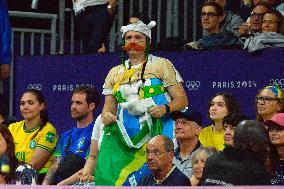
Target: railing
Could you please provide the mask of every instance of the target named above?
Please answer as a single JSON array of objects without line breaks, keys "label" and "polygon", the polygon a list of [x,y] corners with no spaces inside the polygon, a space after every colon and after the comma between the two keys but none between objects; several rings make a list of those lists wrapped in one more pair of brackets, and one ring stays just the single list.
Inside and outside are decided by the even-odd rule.
[{"label": "railing", "polygon": [[[117,45],[121,44],[121,36],[120,29],[122,25],[127,24],[129,17],[135,12],[142,12],[146,14],[151,20],[155,20],[157,23],[156,29],[153,31],[152,38],[152,42],[157,44],[162,40],[164,40],[169,37],[178,37],[183,40],[188,41],[197,39],[198,35],[197,31],[198,25],[198,20],[197,16],[198,10],[198,5],[200,5],[200,1],[196,0],[191,1],[185,0],[119,0],[117,7],[117,13],[115,16],[114,22],[110,32],[109,39],[109,48],[110,52],[114,52]],[[65,1],[61,0],[63,1],[59,1],[59,52],[67,54],[74,54],[75,44],[79,44],[74,42],[74,17],[72,13],[72,9],[65,7]],[[70,36],[66,36],[70,40],[70,52],[66,52],[64,45],[66,40],[65,29],[71,29],[70,30]],[[69,28],[65,24],[65,18],[71,19]]]},{"label": "railing", "polygon": [[[11,42],[12,54],[12,60],[10,66],[10,70],[11,70],[10,74],[9,89],[9,115],[12,116],[13,114],[13,108],[14,80],[14,64],[15,46],[19,44],[20,50],[20,51],[19,55],[23,56],[24,55],[34,55],[35,53],[36,45],[35,47],[36,41],[36,36],[40,35],[40,55],[44,55],[45,53],[45,40],[47,35],[49,35],[50,39],[50,53],[47,54],[56,54],[56,39],[57,31],[56,33],[57,19],[57,15],[55,14],[40,13],[28,12],[13,11],[9,11],[9,13],[10,17],[14,17],[32,19],[50,20],[51,21],[50,25],[50,29],[42,29],[24,28],[20,28],[12,27],[12,38]],[[25,49],[26,35],[27,33],[30,37],[30,52],[27,54],[25,54]],[[15,36],[19,36],[20,40],[16,42],[15,38],[17,37]]]}]

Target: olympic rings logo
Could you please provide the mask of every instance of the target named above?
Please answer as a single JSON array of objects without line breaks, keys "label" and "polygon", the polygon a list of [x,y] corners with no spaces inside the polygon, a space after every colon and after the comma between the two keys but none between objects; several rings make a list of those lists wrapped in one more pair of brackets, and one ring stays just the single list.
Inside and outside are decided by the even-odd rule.
[{"label": "olympic rings logo", "polygon": [[200,86],[201,85],[200,81],[186,81],[185,86],[186,84],[186,86],[190,91],[193,90],[198,90],[198,89]]},{"label": "olympic rings logo", "polygon": [[42,85],[40,84],[29,84],[27,88],[28,88],[29,91],[31,89],[42,90]]},{"label": "olympic rings logo", "polygon": [[271,85],[275,85],[281,88],[283,88],[284,86],[284,79],[270,79],[270,83]]}]

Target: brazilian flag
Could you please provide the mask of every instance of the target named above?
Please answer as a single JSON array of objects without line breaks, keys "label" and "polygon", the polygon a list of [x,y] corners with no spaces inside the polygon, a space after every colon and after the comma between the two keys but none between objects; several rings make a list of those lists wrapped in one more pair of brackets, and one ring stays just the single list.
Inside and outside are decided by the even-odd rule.
[{"label": "brazilian flag", "polygon": [[[152,122],[151,127],[147,124],[144,125],[136,136],[132,138],[128,138],[128,135],[126,135],[122,125],[118,122],[109,125],[104,128],[104,133],[99,153],[95,175],[95,181],[96,185],[111,186],[120,186],[124,184],[131,174],[141,169],[146,162],[146,158],[145,154],[146,146],[147,142],[154,136],[162,134],[163,125],[160,119],[151,118]],[[130,184],[133,185],[138,184],[135,182]]]}]

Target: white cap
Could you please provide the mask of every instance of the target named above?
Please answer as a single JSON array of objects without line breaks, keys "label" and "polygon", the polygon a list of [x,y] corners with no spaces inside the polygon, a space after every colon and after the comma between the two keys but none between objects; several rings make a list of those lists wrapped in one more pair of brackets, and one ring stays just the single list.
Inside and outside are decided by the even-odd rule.
[{"label": "white cap", "polygon": [[137,23],[130,24],[126,26],[122,26],[121,28],[122,36],[123,38],[127,32],[130,31],[134,31],[139,32],[144,34],[151,39],[151,30],[156,24],[156,22],[155,21],[151,21],[148,25],[144,24],[142,21],[138,21]]}]

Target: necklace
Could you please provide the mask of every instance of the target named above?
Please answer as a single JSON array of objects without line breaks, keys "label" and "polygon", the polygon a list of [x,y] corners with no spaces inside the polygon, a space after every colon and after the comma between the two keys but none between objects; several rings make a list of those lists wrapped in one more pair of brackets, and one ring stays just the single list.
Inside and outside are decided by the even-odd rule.
[{"label": "necklace", "polygon": [[154,179],[156,183],[156,185],[160,185],[165,179],[167,179],[168,176],[172,173],[176,166],[173,166],[171,170],[160,180],[156,179],[154,175]]}]

